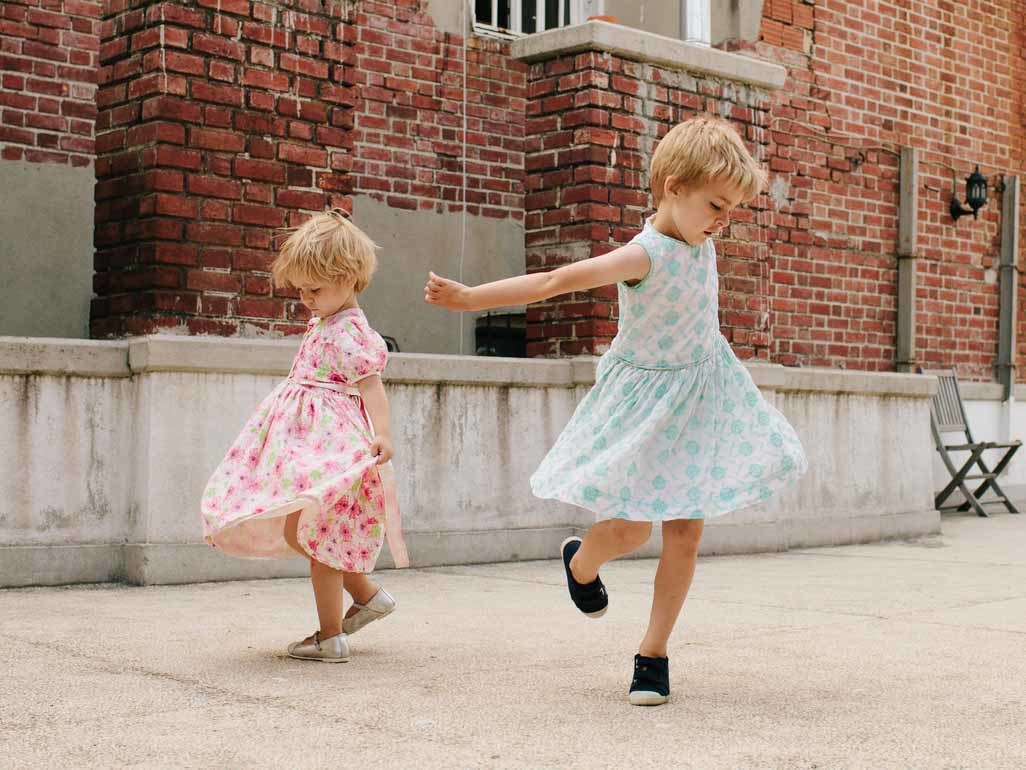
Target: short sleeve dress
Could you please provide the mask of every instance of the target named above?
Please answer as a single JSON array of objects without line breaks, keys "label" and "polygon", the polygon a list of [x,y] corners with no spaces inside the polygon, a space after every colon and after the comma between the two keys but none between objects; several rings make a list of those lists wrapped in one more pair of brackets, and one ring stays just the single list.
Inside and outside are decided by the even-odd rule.
[{"label": "short sleeve dress", "polygon": [[531,479],[532,492],[540,498],[556,499],[592,510],[598,519],[617,518],[642,521],[709,518],[767,500],[776,491],[800,477],[808,465],[799,437],[783,415],[766,401],[719,331],[717,265],[712,240],[695,247],[656,231],[650,220],[633,242],[643,247],[650,258],[650,272],[640,284],[618,286],[620,317],[617,336],[600,361],[595,383]]},{"label": "short sleeve dress", "polygon": [[[381,548],[389,516],[392,531],[398,532],[398,509],[394,502],[394,483],[389,486],[391,467],[377,465],[371,450],[374,432],[355,383],[384,370],[388,349],[359,308],[351,308],[322,319],[312,318],[288,377],[266,397],[244,427],[207,484],[200,506],[205,540],[228,554],[248,558],[285,558],[298,556],[284,540],[284,516],[300,510],[298,540],[309,556],[337,570],[366,573],[372,571]],[[405,550],[399,554],[390,532],[389,541],[397,566],[403,566]]]}]

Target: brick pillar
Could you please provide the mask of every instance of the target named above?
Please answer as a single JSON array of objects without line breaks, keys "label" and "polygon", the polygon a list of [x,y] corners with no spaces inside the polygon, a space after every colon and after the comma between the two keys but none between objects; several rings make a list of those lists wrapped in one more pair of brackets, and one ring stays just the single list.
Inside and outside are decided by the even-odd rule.
[{"label": "brick pillar", "polygon": [[331,205],[348,206],[353,94],[350,68],[355,38],[349,2],[320,2],[312,12],[310,2],[263,3],[246,0],[181,0],[170,2],[114,0],[102,25],[97,129],[96,270],[92,322],[93,337],[143,334],[170,328],[196,334],[286,334],[302,330],[306,312],[291,293],[271,291],[268,271],[281,228],[299,224],[310,212]]},{"label": "brick pillar", "polygon": [[[748,143],[761,142],[770,101],[766,93],[715,78],[698,79],[684,72],[596,51],[560,54],[531,65],[528,83],[526,237],[527,272],[550,269],[598,255],[627,242],[640,230],[651,209],[648,167],[657,142],[673,125],[702,110],[731,117]],[[768,235],[770,221],[764,199],[737,212],[727,236],[716,240],[721,278],[720,302],[723,331],[741,357],[766,356],[770,339],[766,328]],[[608,287],[558,298],[528,308],[528,354],[532,356],[561,356],[603,353],[616,333],[616,287]]]},{"label": "brick pillar", "polygon": [[[641,226],[649,201],[644,186],[644,160],[638,135],[641,122],[629,117],[641,104],[632,94],[635,84],[615,71],[614,60],[597,53],[566,54],[531,66],[529,73],[525,163],[527,180],[525,235],[527,272],[551,269],[604,253],[629,239]],[[616,286],[562,296],[527,308],[528,356],[566,356],[604,353],[616,332]]]}]

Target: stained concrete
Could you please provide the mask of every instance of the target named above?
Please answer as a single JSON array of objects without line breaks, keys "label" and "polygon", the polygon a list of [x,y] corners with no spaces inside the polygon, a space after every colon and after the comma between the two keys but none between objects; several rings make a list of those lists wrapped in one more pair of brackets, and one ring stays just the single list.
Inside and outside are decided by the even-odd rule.
[{"label": "stained concrete", "polygon": [[1026,516],[996,515],[992,519],[945,518],[942,535],[902,542],[700,560],[694,590],[670,648],[673,699],[664,707],[640,710],[625,703],[632,655],[646,621],[654,561],[628,561],[609,564],[603,574],[611,595],[610,613],[598,621],[585,618],[571,608],[557,561],[380,572],[377,578],[399,601],[397,613],[353,636],[353,661],[335,666],[293,661],[283,655],[285,645],[314,627],[312,600],[306,580],[284,580],[138,588],[110,586],[0,590],[0,654],[6,662],[0,684],[0,751],[4,767],[151,767],[578,768],[1022,768],[1026,763],[1021,727],[1026,716]]},{"label": "stained concrete", "polygon": [[77,168],[61,165],[2,160],[0,166],[0,262],[3,267],[3,279],[0,283],[0,335],[79,338],[88,337],[90,300],[92,296],[94,195],[95,175],[92,166]]},{"label": "stained concrete", "polygon": [[[422,353],[475,354],[476,319],[485,313],[454,313],[423,303],[423,290],[430,271],[472,285],[525,274],[524,225],[516,220],[467,215],[465,220],[459,212],[413,211],[395,208],[365,195],[353,197],[353,218],[380,247],[378,269],[369,287],[361,296],[361,304],[372,326],[383,335],[395,338],[401,351]],[[523,307],[492,310],[492,312],[523,312]]]}]

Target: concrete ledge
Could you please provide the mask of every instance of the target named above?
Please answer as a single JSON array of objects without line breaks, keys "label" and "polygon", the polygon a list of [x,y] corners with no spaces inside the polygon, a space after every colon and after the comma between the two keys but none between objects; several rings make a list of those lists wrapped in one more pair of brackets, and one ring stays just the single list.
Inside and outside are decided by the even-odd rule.
[{"label": "concrete ledge", "polygon": [[705,74],[769,89],[777,89],[783,86],[787,73],[784,67],[768,62],[708,47],[700,46],[624,26],[597,21],[592,21],[579,25],[551,30],[515,40],[511,45],[511,56],[531,63],[561,55],[591,50],[605,51],[626,58],[676,69]]},{"label": "concrete ledge", "polygon": [[416,384],[443,382],[447,384],[479,385],[483,386],[572,387],[594,384],[598,358],[590,356],[570,359],[539,359],[417,354],[392,354],[384,377],[388,382]]},{"label": "concrete ledge", "polygon": [[124,579],[122,546],[118,544],[98,544],[100,545],[44,546],[0,546],[0,587],[52,586],[76,583],[95,583],[117,581]]},{"label": "concrete ledge", "polygon": [[133,373],[144,373],[168,371],[181,372],[209,372],[245,374],[287,375],[300,343],[300,338],[270,340],[206,337],[183,337],[168,335],[153,335],[134,339],[128,342],[128,363]]},{"label": "concrete ledge", "polygon": [[[991,401],[1002,402],[1004,393],[1001,383],[989,382],[979,382],[959,381],[959,387],[964,401]],[[1016,384],[1013,389],[1013,395],[1016,401],[1026,400],[1026,384]]]},{"label": "concrete ledge", "polygon": [[[598,357],[583,357],[568,359],[532,359],[399,353],[391,355],[385,378],[389,383],[404,384],[441,383],[451,385],[526,387],[573,387],[593,385]],[[247,340],[232,338],[196,338],[155,335],[130,341],[128,357],[132,373],[177,372],[250,374],[287,376],[299,340]],[[759,388],[774,391],[811,392],[929,398],[936,392],[936,378],[915,374],[843,371],[821,368],[793,368],[759,362],[745,362]]]},{"label": "concrete ledge", "polygon": [[[1002,402],[1004,393],[1003,387],[1000,383],[990,382],[969,382],[959,381],[959,387],[964,401],[991,401]],[[1026,384],[1016,384],[1013,389],[1013,396],[1017,401],[1026,400]]]},{"label": "concrete ledge", "polygon": [[90,377],[128,377],[131,373],[128,366],[128,344],[121,341],[100,341],[47,338],[0,337],[0,375],[40,375]]},{"label": "concrete ledge", "polygon": [[899,396],[909,398],[931,398],[937,391],[936,378],[927,375],[878,372],[855,372],[822,368],[795,368],[763,363],[745,363],[759,388],[776,391],[814,392],[871,396]]},{"label": "concrete ledge", "polygon": [[[959,381],[959,389],[964,401],[1001,401],[1003,397],[1003,387],[1000,383],[977,382],[967,382]],[[1014,394],[1017,399],[1026,394],[1026,386],[1015,386]]]},{"label": "concrete ledge", "polygon": [[[153,335],[132,340],[128,343],[128,359],[132,373],[181,372],[267,375],[284,377],[288,374],[299,343],[299,339],[253,340],[230,338],[206,338]],[[385,377],[388,382],[418,384],[440,382],[455,384],[495,386],[571,386],[593,383],[598,359],[591,357],[557,360],[397,353],[390,355]]]}]

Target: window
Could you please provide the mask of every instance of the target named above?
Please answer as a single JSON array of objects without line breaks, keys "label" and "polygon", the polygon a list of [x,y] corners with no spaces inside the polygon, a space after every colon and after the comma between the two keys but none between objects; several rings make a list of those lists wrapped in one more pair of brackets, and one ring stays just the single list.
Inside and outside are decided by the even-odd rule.
[{"label": "window", "polygon": [[550,29],[582,23],[585,19],[586,6],[594,5],[593,0],[474,0],[474,28],[475,32],[506,37],[518,37]]}]

